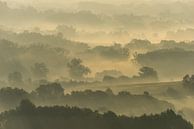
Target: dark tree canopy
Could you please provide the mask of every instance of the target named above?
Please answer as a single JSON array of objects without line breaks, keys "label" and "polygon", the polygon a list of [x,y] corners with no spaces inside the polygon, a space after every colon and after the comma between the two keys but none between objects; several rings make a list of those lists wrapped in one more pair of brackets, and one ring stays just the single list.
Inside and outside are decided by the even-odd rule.
[{"label": "dark tree canopy", "polygon": [[143,79],[157,80],[158,80],[158,76],[157,71],[156,72],[153,68],[147,67],[142,67],[141,69],[140,67],[139,73],[139,77]]},{"label": "dark tree canopy", "polygon": [[187,74],[187,75],[184,76],[182,82],[184,87],[190,89],[190,90],[194,90],[194,75],[191,75],[191,76]]},{"label": "dark tree canopy", "polygon": [[2,110],[6,109],[6,110],[16,106],[22,99],[25,99],[29,97],[29,94],[25,91],[22,89],[7,87],[5,88],[1,88],[0,91],[0,104],[1,102],[0,110]]},{"label": "dark tree canopy", "polygon": [[179,115],[175,114],[173,110],[168,110],[159,114],[147,116],[148,115],[144,115],[140,117],[136,117],[118,116],[113,112],[109,111],[103,114],[99,114],[96,110],[95,112],[89,109],[82,109],[75,107],[65,107],[61,106],[47,107],[35,107],[31,102],[27,100],[23,100],[20,105],[17,109],[6,112],[0,114],[0,128],[3,129],[60,129],[130,129],[128,128],[137,129],[193,129],[193,126]]},{"label": "dark tree canopy", "polygon": [[25,99],[21,101],[19,107],[16,109],[21,112],[28,113],[33,112],[33,111],[36,107],[30,100],[26,99]]},{"label": "dark tree canopy", "polygon": [[42,98],[46,98],[44,99],[51,98],[55,98],[53,99],[61,97],[64,95],[64,90],[60,84],[56,83],[49,83],[45,85],[41,85],[33,92]]},{"label": "dark tree canopy", "polygon": [[[168,78],[172,78],[174,79],[179,78],[186,73],[190,73],[194,72],[193,67],[194,59],[193,61],[194,53],[194,52],[190,50],[188,50],[177,48],[170,48],[166,49],[160,49],[152,51],[150,51],[146,53],[138,54],[135,58],[136,61],[143,66],[148,66],[153,68],[157,70],[160,76],[160,77],[168,79]],[[176,44],[176,46],[180,46],[178,45]]]},{"label": "dark tree canopy", "polygon": [[33,74],[36,78],[42,79],[46,78],[48,73],[49,73],[49,69],[47,67],[45,63],[35,63],[34,66],[33,65],[31,69]]},{"label": "dark tree canopy", "polygon": [[110,76],[106,75],[105,77],[104,75],[103,82],[111,82],[115,80],[117,78]]},{"label": "dark tree canopy", "polygon": [[77,58],[75,58],[71,60],[67,65],[69,69],[69,73],[72,78],[76,79],[80,79],[84,77],[84,76],[89,74],[90,72],[91,74],[91,70],[86,66],[85,67],[82,63],[82,60]]},{"label": "dark tree canopy", "polygon": [[90,51],[105,58],[105,59],[118,60],[116,61],[121,60],[125,60],[129,59],[130,56],[129,49],[125,47],[122,47],[122,45],[117,43],[113,44],[115,45],[107,46],[97,46],[95,47]]},{"label": "dark tree canopy", "polygon": [[23,84],[23,77],[21,73],[19,72],[12,72],[14,73],[10,73],[8,76],[8,80],[10,84],[10,85],[14,86],[18,86]]}]

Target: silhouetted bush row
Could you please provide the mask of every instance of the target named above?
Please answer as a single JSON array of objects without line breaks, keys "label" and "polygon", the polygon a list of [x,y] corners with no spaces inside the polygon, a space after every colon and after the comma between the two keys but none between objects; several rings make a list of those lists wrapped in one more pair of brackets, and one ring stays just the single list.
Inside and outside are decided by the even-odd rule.
[{"label": "silhouetted bush row", "polygon": [[0,129],[193,129],[192,124],[184,120],[180,115],[176,115],[172,110],[168,110],[160,114],[152,115],[148,116],[144,115],[140,117],[136,117],[118,116],[113,112],[109,111],[103,114],[98,113],[97,111],[93,111],[89,109],[82,109],[75,107],[70,107],[66,106],[66,107],[61,106],[45,107],[37,107],[28,100],[23,100],[20,105],[16,110],[11,110],[0,114]]},{"label": "silhouetted bush row", "polygon": [[107,89],[106,91],[99,91],[101,90],[94,91],[90,90],[80,91],[74,91],[69,94],[64,94],[65,90],[63,89],[59,83],[47,83],[49,84],[42,85],[37,88],[30,93],[27,92],[22,89],[12,88],[9,87],[0,89],[0,98],[1,110],[6,110],[17,106],[17,105],[21,100],[26,98],[31,100],[37,105],[66,105],[82,107],[86,107],[90,108],[94,110],[98,110],[101,112],[105,112],[109,110],[111,110],[115,112],[120,114],[135,115],[141,115],[145,113],[149,114],[152,113],[158,113],[166,110],[167,109],[174,109],[174,106],[168,102],[159,100],[151,96],[148,92],[144,92],[144,94],[140,95],[134,95],[129,92],[125,91],[122,91],[115,95],[111,89]]}]

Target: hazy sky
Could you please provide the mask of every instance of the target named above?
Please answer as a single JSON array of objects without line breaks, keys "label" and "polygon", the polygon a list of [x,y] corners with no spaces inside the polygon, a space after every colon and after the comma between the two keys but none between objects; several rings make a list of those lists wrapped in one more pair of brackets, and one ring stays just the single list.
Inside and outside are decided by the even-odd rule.
[{"label": "hazy sky", "polygon": [[[128,42],[133,38],[148,39],[154,42],[158,42],[163,39],[167,39],[188,40],[193,40],[194,26],[194,0],[0,0],[5,2],[11,7],[27,7],[31,6],[36,8],[38,11],[33,11],[35,10],[31,8],[13,9],[9,9],[5,12],[1,11],[0,25],[13,29],[17,31],[30,30],[35,30],[32,28],[39,28],[44,32],[52,33],[57,32],[56,27],[59,25],[63,25],[67,26],[63,28],[60,31],[62,31],[67,38],[73,40],[85,42],[96,43]],[[56,12],[52,11],[48,11],[47,9],[53,10],[57,10]],[[185,1],[183,2],[172,2],[174,1]],[[80,2],[84,2],[81,4],[75,4]],[[40,9],[43,12],[38,12]],[[86,3],[88,2],[95,2],[93,3]],[[193,1],[191,2],[185,2],[187,1]],[[21,18],[23,19],[21,23]]]},{"label": "hazy sky", "polygon": [[138,2],[149,1],[147,2],[152,1],[168,1],[166,2],[173,1],[194,1],[192,0],[105,0],[101,1],[97,0],[2,0],[0,1],[4,1],[8,3],[9,5],[14,6],[19,5],[19,6],[23,5],[28,6],[40,7],[47,8],[62,8],[67,6],[67,4],[69,4],[81,2],[92,2],[90,1],[95,2],[103,3],[116,4],[123,4],[133,2]]}]

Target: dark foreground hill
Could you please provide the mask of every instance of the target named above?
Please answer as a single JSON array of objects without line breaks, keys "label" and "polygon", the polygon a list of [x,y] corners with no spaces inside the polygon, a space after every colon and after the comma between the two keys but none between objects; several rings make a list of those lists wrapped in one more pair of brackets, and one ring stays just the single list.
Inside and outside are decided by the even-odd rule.
[{"label": "dark foreground hill", "polygon": [[21,89],[14,88],[14,89],[9,87],[0,89],[0,111],[2,111],[10,109],[15,108],[21,100],[26,99],[32,100],[36,105],[45,105],[49,106],[56,105],[66,105],[79,107],[84,108],[89,108],[93,110],[97,110],[101,112],[105,112],[109,110],[113,111],[118,114],[132,115],[139,116],[143,114],[149,114],[154,113],[154,114],[162,112],[168,109],[174,109],[174,106],[166,101],[163,101],[156,98],[151,95],[147,92],[143,94],[136,95],[126,91],[122,91],[117,94],[113,93],[114,92],[110,89],[105,90],[107,91],[99,91],[101,90],[94,91],[90,90],[80,91],[72,91],[71,94],[64,94],[64,90],[61,86],[60,84],[52,83],[51,84],[43,85],[33,91],[33,92],[29,93]]},{"label": "dark foreground hill", "polygon": [[181,116],[177,115],[171,110],[169,110],[160,114],[147,116],[146,115],[139,117],[135,117],[117,116],[112,112],[108,112],[103,114],[99,114],[96,110],[95,112],[89,109],[80,109],[75,107],[73,108],[60,106],[48,107],[37,107],[27,100],[23,100],[20,105],[17,109],[8,111],[0,114],[0,129],[193,129],[193,126],[188,122],[184,120]]}]

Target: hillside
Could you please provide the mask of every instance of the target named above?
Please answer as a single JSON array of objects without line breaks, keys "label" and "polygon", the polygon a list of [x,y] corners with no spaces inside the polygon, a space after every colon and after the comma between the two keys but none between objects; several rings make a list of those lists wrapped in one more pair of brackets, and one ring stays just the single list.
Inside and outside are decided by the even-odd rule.
[{"label": "hillside", "polygon": [[169,110],[160,114],[147,116],[146,115],[139,117],[134,117],[118,116],[112,112],[107,112],[103,114],[99,114],[98,111],[94,112],[89,109],[81,109],[74,107],[73,108],[67,107],[56,106],[52,107],[37,107],[27,100],[23,100],[20,105],[17,109],[2,113],[0,116],[0,129],[57,129],[96,129],[127,129],[131,128],[136,129],[143,129],[141,128],[148,129],[173,129],[171,128],[180,129],[191,129],[193,128],[191,124],[183,119],[181,116],[177,115],[171,110]]}]

